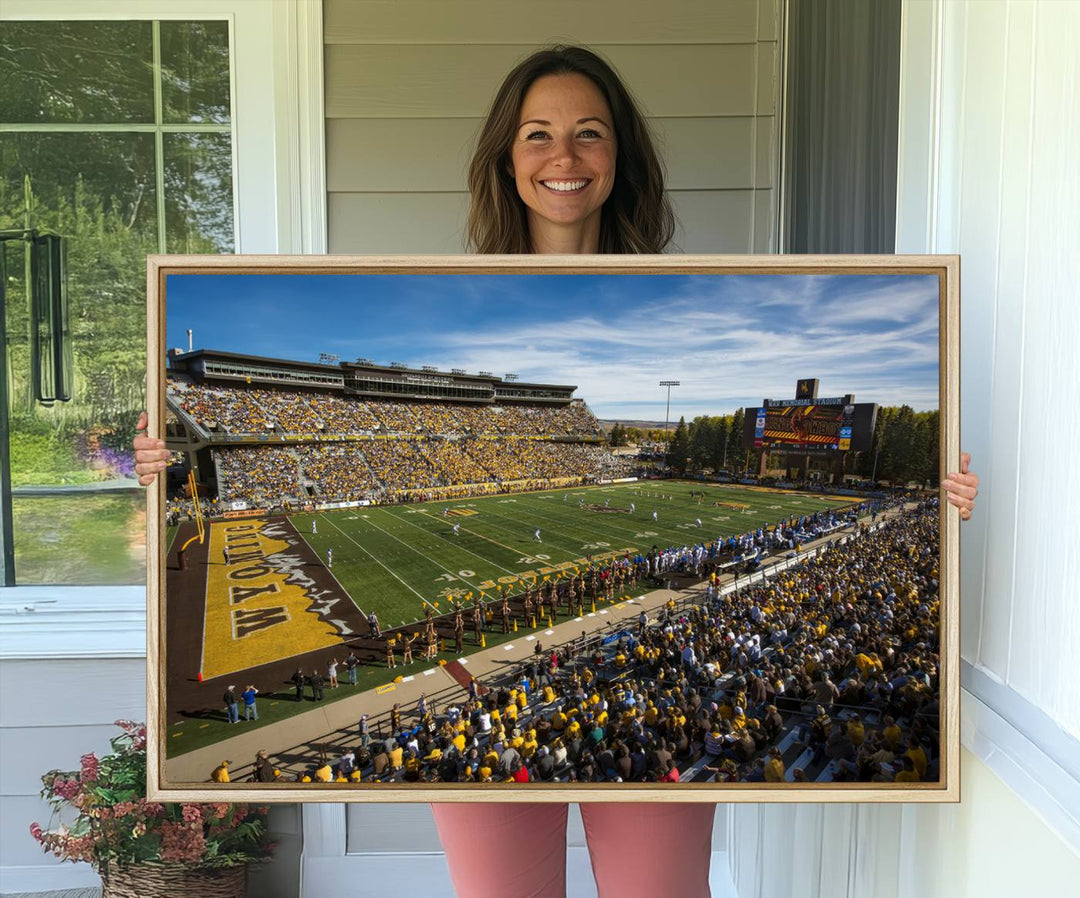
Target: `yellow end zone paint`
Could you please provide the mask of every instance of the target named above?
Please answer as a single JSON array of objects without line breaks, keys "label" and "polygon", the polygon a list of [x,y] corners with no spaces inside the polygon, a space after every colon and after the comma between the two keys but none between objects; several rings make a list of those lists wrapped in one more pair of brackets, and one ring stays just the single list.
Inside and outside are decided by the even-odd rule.
[{"label": "yellow end zone paint", "polygon": [[[269,537],[262,531],[268,521],[248,519],[211,524],[208,556],[202,673],[206,679],[341,643],[340,635],[312,609],[312,600],[305,588],[288,580],[288,570],[277,568],[270,556],[291,548],[285,541]],[[229,548],[230,564],[223,564],[226,544]]]}]

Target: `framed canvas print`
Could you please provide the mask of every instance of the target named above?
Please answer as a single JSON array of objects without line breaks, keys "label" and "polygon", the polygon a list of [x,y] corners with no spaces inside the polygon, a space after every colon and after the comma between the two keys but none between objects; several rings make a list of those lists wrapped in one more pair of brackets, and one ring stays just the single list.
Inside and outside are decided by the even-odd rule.
[{"label": "framed canvas print", "polygon": [[958,512],[941,500],[938,482],[959,459],[957,257],[339,257],[151,256],[148,263],[150,428],[172,451],[167,472],[148,490],[149,792],[155,799],[266,801],[954,801],[959,799]]}]

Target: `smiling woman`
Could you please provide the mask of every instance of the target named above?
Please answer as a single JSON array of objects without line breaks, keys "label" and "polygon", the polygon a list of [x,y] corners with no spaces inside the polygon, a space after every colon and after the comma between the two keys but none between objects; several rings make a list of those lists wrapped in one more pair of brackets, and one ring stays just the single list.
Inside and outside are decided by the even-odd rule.
[{"label": "smiling woman", "polygon": [[582,47],[557,47],[533,53],[509,74],[498,91],[483,126],[467,177],[471,200],[468,227],[469,246],[479,253],[659,253],[666,249],[674,233],[674,217],[664,190],[664,173],[644,117],[622,81],[605,61]]},{"label": "smiling woman", "polygon": [[520,198],[527,208],[527,220],[534,253],[579,253],[599,244],[602,208],[611,193],[615,171],[616,147],[610,111],[598,87],[583,75],[563,74],[539,78],[527,92],[520,113],[521,123],[511,149],[511,169]]}]

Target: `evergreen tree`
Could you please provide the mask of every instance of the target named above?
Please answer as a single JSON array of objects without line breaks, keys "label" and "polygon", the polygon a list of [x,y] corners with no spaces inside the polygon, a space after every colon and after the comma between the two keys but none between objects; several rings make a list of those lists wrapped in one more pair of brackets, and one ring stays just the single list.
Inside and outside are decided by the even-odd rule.
[{"label": "evergreen tree", "polygon": [[730,439],[730,419],[726,416],[715,419],[717,423],[714,428],[710,456],[710,465],[715,472],[726,468],[729,450],[732,446]]},{"label": "evergreen tree", "polygon": [[714,419],[704,416],[698,416],[691,424],[689,430],[690,449],[689,454],[691,460],[690,465],[694,470],[702,471],[709,466],[711,461],[715,430]]},{"label": "evergreen tree", "polygon": [[728,462],[727,466],[729,470],[740,472],[745,470],[746,452],[743,446],[744,412],[741,407],[735,411],[728,429]]},{"label": "evergreen tree", "polygon": [[667,454],[668,465],[676,470],[685,471],[690,454],[690,446],[689,431],[684,417],[680,417],[680,421],[670,442]]}]

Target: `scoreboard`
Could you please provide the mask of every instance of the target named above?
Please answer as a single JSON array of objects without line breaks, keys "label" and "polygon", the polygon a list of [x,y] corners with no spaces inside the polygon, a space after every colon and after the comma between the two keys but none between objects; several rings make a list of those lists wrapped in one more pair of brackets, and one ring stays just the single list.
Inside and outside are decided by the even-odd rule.
[{"label": "scoreboard", "polygon": [[874,403],[852,403],[851,397],[822,398],[807,398],[788,400],[766,400],[760,407],[744,408],[743,447],[749,449],[773,448],[780,450],[813,450],[862,451],[870,448],[878,406]]}]

